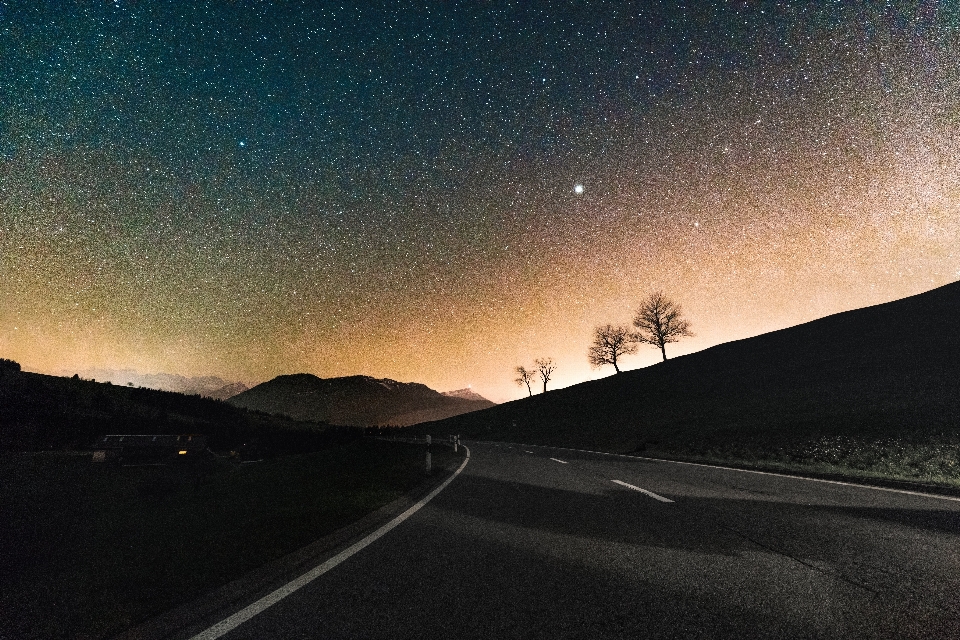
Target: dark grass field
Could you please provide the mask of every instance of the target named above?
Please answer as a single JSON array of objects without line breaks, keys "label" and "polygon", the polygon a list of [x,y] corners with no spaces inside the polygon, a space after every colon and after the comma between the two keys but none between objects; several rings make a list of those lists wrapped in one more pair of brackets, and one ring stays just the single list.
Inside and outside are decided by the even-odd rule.
[{"label": "dark grass field", "polygon": [[[240,465],[219,460],[202,469],[188,466],[113,467],[92,463],[89,455],[70,453],[7,453],[0,457],[0,634],[0,638],[105,638],[314,541],[401,496],[424,480],[423,445],[361,440],[321,451]],[[449,448],[434,446],[434,469],[441,468],[456,456]]]},{"label": "dark grass field", "polygon": [[520,442],[701,461],[742,464],[759,468],[808,471],[960,487],[960,285],[953,283],[910,298],[838,314],[794,327],[730,343],[640,369],[499,405],[493,408],[414,427],[410,433],[458,433],[466,438]]},{"label": "dark grass field", "polygon": [[656,448],[647,449],[642,455],[667,459],[733,466],[751,469],[801,474],[832,478],[848,478],[869,483],[890,484],[918,490],[944,488],[953,493],[960,491],[960,438],[955,434],[916,434],[910,438],[896,435],[873,439],[855,436],[823,436],[796,442],[791,446],[772,447],[765,443],[754,443],[749,440],[727,445]]}]

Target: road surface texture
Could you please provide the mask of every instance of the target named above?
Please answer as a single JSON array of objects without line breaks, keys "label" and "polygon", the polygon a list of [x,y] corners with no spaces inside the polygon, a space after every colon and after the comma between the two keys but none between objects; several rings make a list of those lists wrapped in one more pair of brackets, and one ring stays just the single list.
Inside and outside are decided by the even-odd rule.
[{"label": "road surface texture", "polygon": [[960,638],[960,501],[769,475],[518,445],[471,443],[471,461],[453,482],[413,516],[341,564],[226,634],[227,639],[309,638]]}]

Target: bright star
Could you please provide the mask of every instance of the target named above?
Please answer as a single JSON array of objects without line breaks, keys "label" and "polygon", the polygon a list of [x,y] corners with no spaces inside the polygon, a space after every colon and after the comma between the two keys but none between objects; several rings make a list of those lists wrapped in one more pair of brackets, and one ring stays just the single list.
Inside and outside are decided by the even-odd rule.
[{"label": "bright star", "polygon": [[577,195],[581,195],[584,191],[584,188],[582,184],[576,184],[574,187],[574,191]]}]

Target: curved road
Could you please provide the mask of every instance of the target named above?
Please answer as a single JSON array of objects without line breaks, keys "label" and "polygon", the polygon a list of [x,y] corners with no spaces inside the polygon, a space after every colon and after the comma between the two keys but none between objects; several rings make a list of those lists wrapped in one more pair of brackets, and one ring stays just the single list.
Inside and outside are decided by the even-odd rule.
[{"label": "curved road", "polygon": [[228,633],[225,638],[703,638],[960,638],[960,500],[917,495],[698,466],[579,453],[567,450],[472,442],[470,464],[444,491],[389,533],[317,579]]}]

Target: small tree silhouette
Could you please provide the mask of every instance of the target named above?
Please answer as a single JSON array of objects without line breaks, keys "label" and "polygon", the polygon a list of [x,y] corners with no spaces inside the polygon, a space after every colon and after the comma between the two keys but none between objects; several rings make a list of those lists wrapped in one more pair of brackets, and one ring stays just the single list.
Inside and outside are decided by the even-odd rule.
[{"label": "small tree silhouette", "polygon": [[528,394],[532,397],[532,389],[531,385],[533,381],[536,372],[528,370],[523,366],[518,366],[514,369],[518,376],[515,381],[518,386],[523,386],[525,385],[528,390]]},{"label": "small tree silhouette", "polygon": [[595,329],[594,340],[588,351],[588,358],[592,368],[598,368],[611,363],[614,366],[616,373],[620,373],[617,360],[622,356],[636,353],[637,349],[636,338],[627,327],[608,324]]},{"label": "small tree silhouette", "polygon": [[554,361],[550,358],[542,358],[535,361],[537,369],[543,383],[543,392],[545,393],[547,388],[547,384],[556,368]]},{"label": "small tree silhouette", "polygon": [[664,362],[667,358],[665,352],[665,344],[676,342],[682,337],[691,337],[695,335],[690,330],[689,322],[681,317],[681,307],[670,300],[659,291],[651,294],[641,304],[632,323],[637,329],[634,338],[636,342],[649,344],[660,348]]},{"label": "small tree silhouette", "polygon": [[0,372],[21,372],[21,365],[17,362],[12,359],[0,358]]}]

